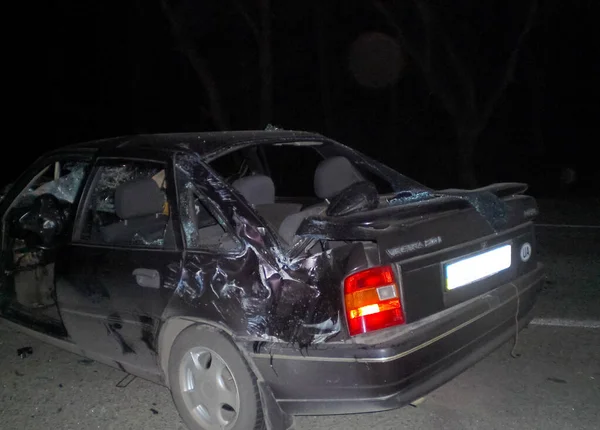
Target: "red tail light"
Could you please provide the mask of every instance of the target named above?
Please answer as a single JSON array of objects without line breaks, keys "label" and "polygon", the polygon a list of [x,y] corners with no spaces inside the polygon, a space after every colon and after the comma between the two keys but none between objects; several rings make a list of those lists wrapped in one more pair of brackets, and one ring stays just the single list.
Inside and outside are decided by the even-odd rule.
[{"label": "red tail light", "polygon": [[368,269],[353,274],[347,277],[344,282],[344,290],[346,313],[350,335],[352,336],[363,333],[369,332],[404,323],[405,319],[401,304],[398,286],[395,281],[391,266],[383,266]]}]

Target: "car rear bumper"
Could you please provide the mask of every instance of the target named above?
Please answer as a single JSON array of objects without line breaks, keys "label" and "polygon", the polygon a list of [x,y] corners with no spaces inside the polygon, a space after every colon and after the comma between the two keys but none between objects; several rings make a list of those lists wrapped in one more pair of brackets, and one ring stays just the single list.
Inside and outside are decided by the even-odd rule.
[{"label": "car rear bumper", "polygon": [[370,412],[397,408],[423,396],[455,377],[510,339],[531,320],[536,296],[543,277],[542,268],[540,264],[534,271],[478,297],[421,321],[392,329],[388,329],[354,342],[327,343],[300,353],[291,347],[274,347],[267,353],[254,353],[250,355],[266,384],[270,387],[277,402],[284,412],[295,415],[340,414]]}]

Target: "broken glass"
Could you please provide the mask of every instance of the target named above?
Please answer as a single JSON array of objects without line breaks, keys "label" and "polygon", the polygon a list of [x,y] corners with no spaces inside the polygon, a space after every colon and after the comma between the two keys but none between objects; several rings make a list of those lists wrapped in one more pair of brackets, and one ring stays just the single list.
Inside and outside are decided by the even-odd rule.
[{"label": "broken glass", "polygon": [[114,195],[116,189],[124,183],[147,177],[161,176],[161,172],[164,181],[164,169],[157,165],[152,165],[131,163],[115,166],[103,166],[99,171],[99,177],[96,188],[93,195],[94,207],[98,211],[114,213]]},{"label": "broken glass", "polygon": [[73,203],[75,199],[84,178],[88,164],[87,162],[76,162],[74,163],[66,163],[61,166],[58,162],[61,172],[61,176],[49,182],[47,182],[41,185],[30,194],[37,196],[44,194],[51,194],[61,200]]},{"label": "broken glass", "polygon": [[14,203],[12,208],[19,208],[31,205],[36,198],[44,194],[49,194],[54,196],[63,202],[73,203],[82,184],[89,166],[89,163],[85,161],[71,161],[63,162],[57,161],[47,166],[38,173],[31,181]]},{"label": "broken glass", "polygon": [[[147,162],[128,162],[128,163],[104,165],[99,168],[97,176],[84,223],[82,238],[97,243],[125,244],[158,247],[164,246],[165,231],[168,224],[170,211],[165,194],[162,209],[158,209],[156,213],[133,216],[129,219],[121,219],[116,212],[115,205],[115,192],[120,186],[146,178],[152,178],[162,191],[164,196],[166,189],[165,169],[163,164]],[[132,204],[132,200],[126,200],[127,204]]]},{"label": "broken glass", "polygon": [[218,213],[216,204],[210,202],[208,198],[196,186],[185,167],[189,168],[189,160],[184,159],[176,166],[176,174],[179,192],[180,221],[183,228],[187,248],[210,248],[228,251],[238,249],[240,245],[231,231],[223,215]]}]

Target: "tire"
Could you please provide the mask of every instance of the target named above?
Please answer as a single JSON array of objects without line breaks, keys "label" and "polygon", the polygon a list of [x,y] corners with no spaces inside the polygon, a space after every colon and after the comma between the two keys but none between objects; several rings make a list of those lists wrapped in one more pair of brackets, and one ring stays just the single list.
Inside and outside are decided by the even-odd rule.
[{"label": "tire", "polygon": [[[259,391],[255,376],[232,340],[217,329],[203,325],[194,325],[181,332],[174,342],[170,352],[168,368],[170,388],[175,405],[182,419],[190,430],[265,430],[265,425]],[[201,405],[194,408],[195,403]]]}]

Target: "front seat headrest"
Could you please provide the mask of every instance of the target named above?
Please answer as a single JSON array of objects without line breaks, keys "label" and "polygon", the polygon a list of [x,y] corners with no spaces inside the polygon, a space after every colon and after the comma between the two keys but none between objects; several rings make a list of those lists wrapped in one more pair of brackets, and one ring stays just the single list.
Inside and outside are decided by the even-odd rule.
[{"label": "front seat headrest", "polygon": [[317,167],[315,171],[314,182],[314,189],[317,196],[322,199],[330,199],[334,197],[347,187],[357,182],[365,180],[348,159],[342,156],[335,156],[323,160]]},{"label": "front seat headrest", "polygon": [[162,213],[165,200],[165,196],[155,181],[151,178],[144,178],[120,184],[115,191],[115,212],[122,220]]},{"label": "front seat headrest", "polygon": [[275,187],[271,178],[264,175],[254,175],[241,178],[233,182],[232,185],[248,202],[254,206],[265,204],[271,204],[275,202]]}]

